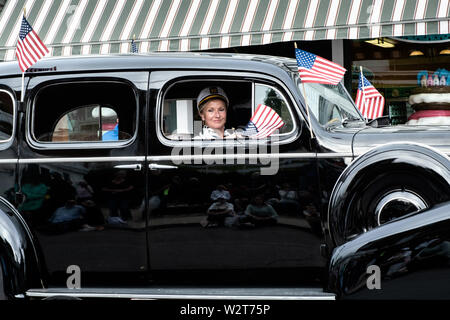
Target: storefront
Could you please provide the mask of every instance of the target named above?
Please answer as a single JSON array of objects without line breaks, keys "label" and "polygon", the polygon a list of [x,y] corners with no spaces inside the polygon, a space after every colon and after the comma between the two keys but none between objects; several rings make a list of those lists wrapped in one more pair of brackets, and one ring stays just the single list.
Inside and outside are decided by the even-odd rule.
[{"label": "storefront", "polygon": [[206,51],[237,52],[294,57],[294,41],[303,49],[343,65],[348,71],[344,79],[345,84],[355,97],[359,70],[362,66],[365,76],[386,98],[385,115],[390,111],[405,119],[412,112],[407,102],[411,89],[417,85],[417,73],[423,70],[433,72],[441,68],[450,69],[449,54],[450,0],[152,0],[136,0],[132,1],[116,0],[65,0],[61,1],[7,0],[0,15],[0,61],[15,60],[14,52],[24,7],[29,22],[50,50],[50,56],[58,56],[130,53],[133,40],[139,53],[162,51]]}]

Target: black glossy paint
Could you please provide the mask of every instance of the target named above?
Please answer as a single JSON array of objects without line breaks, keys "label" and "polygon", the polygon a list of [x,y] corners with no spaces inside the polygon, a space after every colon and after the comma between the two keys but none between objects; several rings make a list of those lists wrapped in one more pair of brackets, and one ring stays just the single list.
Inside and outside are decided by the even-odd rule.
[{"label": "black glossy paint", "polygon": [[[254,284],[319,286],[327,280],[325,259],[320,255],[320,245],[326,242],[329,250],[345,241],[349,204],[365,202],[356,198],[362,185],[369,185],[374,178],[373,172],[388,174],[419,172],[421,181],[428,180],[427,190],[434,194],[433,204],[448,200],[450,182],[448,157],[426,147],[385,145],[366,153],[370,148],[401,139],[431,145],[445,153],[449,152],[449,135],[445,128],[403,127],[399,128],[341,127],[325,130],[314,119],[308,124],[302,95],[295,82],[296,66],[294,59],[203,53],[163,54],[44,59],[38,62],[35,68],[51,68],[56,66],[56,71],[29,73],[25,79],[28,84],[26,102],[17,117],[17,132],[10,144],[1,144],[0,195],[11,202],[23,215],[34,235],[36,248],[40,248],[43,271],[35,280],[45,276],[44,286],[66,287],[67,266],[78,265],[82,272],[82,286],[134,286],[145,287],[152,284]],[[173,148],[162,143],[157,134],[157,109],[162,94],[168,84],[177,79],[208,76],[264,82],[275,86],[289,97],[298,130],[274,152],[280,154],[279,171],[274,175],[262,176],[261,171],[267,164],[251,162],[249,157],[244,157],[242,163],[181,163],[172,170],[149,170],[148,164],[175,165],[171,156]],[[51,149],[33,142],[29,134],[33,98],[43,86],[62,82],[111,81],[124,82],[135,91],[138,117],[136,135],[124,146],[108,148],[87,147]],[[126,175],[134,189],[129,205],[133,217],[126,227],[105,225],[101,231],[82,232],[77,229],[50,231],[44,223],[52,213],[70,199],[77,181],[84,180],[93,188],[95,208],[108,217],[108,202],[103,188],[118,171],[115,165],[140,164],[142,171],[127,170]],[[223,183],[232,191],[234,204],[244,206],[257,194],[263,194],[273,205],[280,217],[276,224],[246,228],[203,228],[199,223],[205,218],[212,191]],[[40,187],[49,191],[38,214],[23,211],[23,191],[26,184]],[[0,87],[11,91],[16,97],[20,96],[20,74],[16,63],[1,63],[0,68]],[[282,185],[297,190],[300,198],[287,204],[280,201],[278,192]],[[21,277],[21,291],[38,285]],[[28,237],[23,245],[31,248]],[[204,147],[192,152],[204,153]],[[357,223],[357,233],[363,232]],[[337,285],[331,290],[341,290]],[[362,156],[352,163],[354,157]],[[312,139],[309,125],[314,134]]]},{"label": "black glossy paint", "polygon": [[[386,224],[361,235],[355,239],[336,248],[331,259],[329,269],[329,285],[328,290],[337,293],[340,299],[409,299],[432,300],[448,299],[450,295],[450,289],[448,285],[450,278],[450,202],[436,206],[432,209]],[[367,272],[368,268],[374,265],[380,267],[380,289],[368,289],[367,282],[372,274]]]}]

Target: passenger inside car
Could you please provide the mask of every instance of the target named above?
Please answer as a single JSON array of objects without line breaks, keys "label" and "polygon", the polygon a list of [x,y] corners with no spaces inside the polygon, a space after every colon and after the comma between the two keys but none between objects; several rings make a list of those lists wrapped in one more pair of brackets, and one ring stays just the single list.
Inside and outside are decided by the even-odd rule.
[{"label": "passenger inside car", "polygon": [[[292,119],[292,114],[285,98],[278,89],[267,84],[257,83],[247,80],[195,80],[190,81],[184,80],[170,85],[163,96],[160,117],[160,127],[163,134],[168,140],[193,140],[232,139],[246,138],[255,139],[263,139],[273,135],[286,136],[295,130],[295,125]],[[222,115],[214,115],[214,108],[221,111]],[[209,111],[214,118],[208,117],[207,106]]]},{"label": "passenger inside car", "polygon": [[222,139],[237,138],[238,136],[234,129],[229,129],[225,130],[225,126],[227,118],[227,110],[229,103],[228,98],[224,90],[220,87],[208,87],[201,90],[197,98],[197,109],[202,121],[202,131],[193,139]]}]

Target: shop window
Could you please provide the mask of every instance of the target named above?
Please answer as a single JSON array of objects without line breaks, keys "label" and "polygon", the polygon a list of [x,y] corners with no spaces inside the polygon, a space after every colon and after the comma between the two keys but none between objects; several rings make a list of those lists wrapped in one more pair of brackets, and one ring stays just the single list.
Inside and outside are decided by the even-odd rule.
[{"label": "shop window", "polygon": [[72,83],[47,86],[40,90],[35,101],[33,113],[32,130],[34,138],[40,142],[55,143],[104,142],[125,141],[131,139],[136,129],[135,125],[137,108],[136,100],[133,90],[126,85],[119,83]]},{"label": "shop window", "polygon": [[0,142],[6,141],[10,139],[13,133],[14,113],[14,101],[12,95],[6,91],[0,89]]},{"label": "shop window", "polygon": [[[362,40],[351,40],[352,64],[351,72],[352,76],[352,96],[355,100],[357,91],[360,67],[362,67],[364,75],[371,83],[385,98],[384,115],[389,116],[391,124],[410,124],[409,120],[418,118],[428,109],[437,110],[448,115],[448,107],[439,101],[431,101],[426,105],[422,104],[414,105],[414,100],[409,99],[421,88],[419,75],[424,72],[434,80],[435,74],[439,74],[439,82],[442,77],[442,70],[450,71],[448,50],[449,46],[448,37],[443,35],[436,38],[432,36],[422,37],[413,37],[406,39],[397,38],[388,40],[392,46],[388,48],[382,48],[371,42]],[[448,92],[448,84],[447,89],[433,90],[434,81],[432,85],[427,84],[431,93]],[[443,123],[450,123],[450,119]],[[449,80],[448,73],[445,79]]]}]

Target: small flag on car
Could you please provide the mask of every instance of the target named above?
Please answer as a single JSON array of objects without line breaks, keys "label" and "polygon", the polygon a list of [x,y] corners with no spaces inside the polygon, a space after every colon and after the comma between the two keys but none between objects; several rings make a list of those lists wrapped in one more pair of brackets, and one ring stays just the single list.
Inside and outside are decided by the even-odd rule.
[{"label": "small flag on car", "polygon": [[374,119],[382,116],[383,114],[385,99],[376,89],[364,76],[361,72],[360,74],[356,98],[355,103],[358,108],[364,117],[368,119]]},{"label": "small flag on car", "polygon": [[16,49],[16,56],[18,60],[19,66],[22,72],[24,72],[39,60],[45,56],[50,51],[41,40],[24,16],[23,17],[22,22]]},{"label": "small flag on car", "polygon": [[271,108],[263,104],[259,104],[254,114],[248,123],[246,127],[242,133],[243,136],[248,136],[252,138],[264,138],[269,136],[276,130],[281,128],[285,124],[280,116]]},{"label": "small flag on car", "polygon": [[296,48],[295,52],[300,78],[303,83],[317,83],[337,85],[343,77],[346,71],[346,69],[339,65],[314,54]]}]

